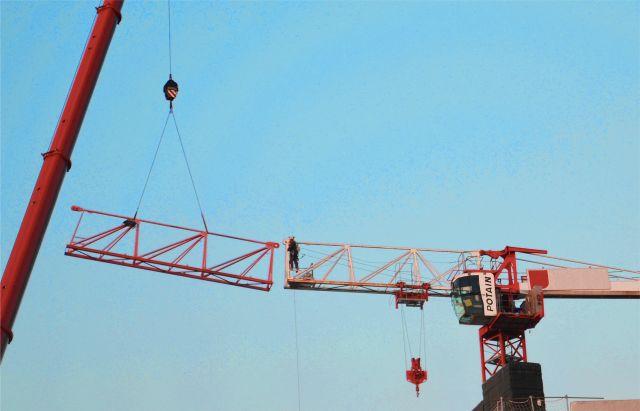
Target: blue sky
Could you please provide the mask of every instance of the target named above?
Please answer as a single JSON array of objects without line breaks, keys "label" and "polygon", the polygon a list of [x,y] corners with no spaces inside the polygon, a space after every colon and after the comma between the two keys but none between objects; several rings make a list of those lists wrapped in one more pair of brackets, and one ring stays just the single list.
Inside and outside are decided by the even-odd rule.
[{"label": "blue sky", "polygon": [[[501,248],[507,244],[547,249],[554,255],[627,267],[640,267],[640,7],[638,2],[177,2],[173,2],[173,73],[181,88],[175,111],[211,230],[276,241],[290,234],[306,240],[466,249]],[[128,1],[105,63],[73,155],[73,168],[67,176],[14,327],[15,338],[2,365],[2,410],[205,410],[297,410],[293,293],[282,289],[282,252],[278,253],[274,289],[268,294],[72,259],[62,255],[76,219],[71,204],[124,214],[133,213],[168,106],[160,91],[168,75],[166,3]],[[449,301],[435,299],[426,306],[428,380],[418,400],[404,377],[400,316],[385,296],[297,292],[302,410],[392,410],[414,407],[437,410],[470,410],[481,398],[477,329],[457,325]],[[60,111],[95,13],[94,2],[1,2],[2,257],[4,266]],[[640,304],[636,301],[582,301],[547,301],[546,317],[527,337],[530,360],[542,363],[546,395],[588,395],[627,399],[640,393]],[[199,216],[174,134],[167,136],[140,213],[143,217],[199,227]]]}]

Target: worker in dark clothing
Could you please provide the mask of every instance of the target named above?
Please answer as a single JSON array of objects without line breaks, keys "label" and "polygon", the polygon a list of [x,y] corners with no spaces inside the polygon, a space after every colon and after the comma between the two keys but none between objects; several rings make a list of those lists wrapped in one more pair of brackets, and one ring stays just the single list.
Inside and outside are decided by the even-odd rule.
[{"label": "worker in dark clothing", "polygon": [[296,241],[294,236],[288,237],[287,246],[287,252],[289,252],[289,270],[293,270],[295,266],[296,273],[299,268],[298,262],[299,264],[299,247]]}]

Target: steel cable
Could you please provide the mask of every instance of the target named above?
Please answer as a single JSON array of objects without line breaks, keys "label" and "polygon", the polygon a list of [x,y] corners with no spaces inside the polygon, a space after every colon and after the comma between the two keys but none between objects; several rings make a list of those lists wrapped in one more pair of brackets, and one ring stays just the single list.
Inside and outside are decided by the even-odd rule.
[{"label": "steel cable", "polygon": [[168,11],[168,41],[169,63],[169,73],[171,79],[172,69],[172,57],[171,36],[171,7],[170,0],[167,1]]},{"label": "steel cable", "polygon": [[158,153],[162,142],[171,112],[169,112],[165,120],[155,152],[147,176],[140,196],[137,205],[134,215],[134,218],[137,217],[138,212],[150,178],[150,176],[157,158]]},{"label": "steel cable", "polygon": [[187,168],[190,178],[196,199],[201,215],[202,220],[204,225],[205,231],[209,231],[207,225],[203,210],[192,173],[181,136],[173,110],[170,110],[170,115],[172,116],[182,152]]},{"label": "steel cable", "polygon": [[293,290],[293,295],[294,317],[295,340],[296,352],[296,358],[297,380],[297,384],[298,406],[298,411],[302,410],[301,409],[301,405],[300,384],[300,376],[299,353],[298,333],[297,318],[297,311],[296,296],[296,292],[297,291]]}]

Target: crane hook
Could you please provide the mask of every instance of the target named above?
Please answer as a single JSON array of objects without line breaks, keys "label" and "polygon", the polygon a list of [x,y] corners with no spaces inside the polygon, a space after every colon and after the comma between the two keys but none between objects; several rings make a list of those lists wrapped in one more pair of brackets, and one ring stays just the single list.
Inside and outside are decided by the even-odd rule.
[{"label": "crane hook", "polygon": [[416,396],[419,397],[419,385],[423,383],[427,380],[427,374],[426,370],[423,370],[420,363],[421,359],[419,358],[411,358],[411,369],[406,371],[406,378],[409,383],[415,384],[416,388]]},{"label": "crane hook", "polygon": [[177,97],[179,89],[178,84],[178,83],[173,80],[171,75],[170,73],[169,78],[169,79],[165,84],[163,88],[163,90],[165,97],[170,103],[170,109],[173,109],[173,104],[172,106],[173,100]]}]

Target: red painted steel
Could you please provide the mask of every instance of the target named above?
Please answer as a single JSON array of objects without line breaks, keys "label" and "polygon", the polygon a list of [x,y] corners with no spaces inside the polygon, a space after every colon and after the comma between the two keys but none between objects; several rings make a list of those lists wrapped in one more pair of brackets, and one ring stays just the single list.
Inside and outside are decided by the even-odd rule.
[{"label": "red painted steel", "polygon": [[103,63],[116,26],[121,19],[121,10],[124,0],[105,0],[101,6],[97,8],[97,17],[79,66],[49,150],[43,154],[44,161],[32,195],[2,278],[1,289],[1,309],[0,313],[1,333],[0,342],[1,346],[0,361],[4,355],[7,344],[13,339],[12,328],[14,322],[53,209],[66,172],[71,168],[71,155]]},{"label": "red painted steel", "polygon": [[[190,278],[264,291],[269,291],[273,283],[272,279],[274,252],[280,245],[275,242],[266,242],[167,224],[131,217],[85,209],[73,205],[72,210],[81,213],[79,220],[70,242],[67,244],[65,254],[69,256]],[[208,245],[214,239],[224,239],[259,247],[240,255],[212,265]],[[180,239],[161,246],[142,244],[143,233],[152,229],[162,229],[181,234]],[[86,237],[78,236],[79,228],[85,214],[101,216],[106,218],[109,228]],[[260,267],[259,263],[266,259],[268,263],[267,272],[263,278],[248,274]],[[190,257],[192,261],[200,262],[197,266],[188,261]],[[126,243],[131,237],[131,243]]]},{"label": "red painted steel", "polygon": [[421,358],[411,358],[411,369],[406,371],[406,380],[411,383],[415,385],[416,392],[416,396],[419,396],[419,386],[427,380],[427,371],[422,369],[420,362],[421,362]]},{"label": "red painted steel", "polygon": [[[397,310],[400,304],[403,304],[409,307],[418,307],[423,310],[424,303],[428,301],[429,294],[428,293],[430,287],[429,283],[422,283],[422,289],[417,289],[420,291],[406,291],[405,289],[407,284],[404,282],[398,282],[397,285],[399,288],[399,290],[395,292],[395,305]],[[410,288],[410,290],[417,290],[414,288]]]},{"label": "red painted steel", "polygon": [[524,329],[518,332],[510,332],[500,331],[488,332],[492,330],[482,327],[479,333],[482,373],[482,382],[485,383],[487,379],[494,375],[509,362],[527,362],[527,357],[525,336]]},{"label": "red painted steel", "polygon": [[509,362],[527,362],[525,331],[535,327],[544,316],[544,305],[542,293],[531,292],[526,298],[527,309],[517,311],[510,308],[514,304],[514,300],[520,293],[517,272],[517,262],[516,253],[525,253],[546,254],[547,250],[542,250],[514,247],[506,247],[502,250],[496,251],[480,251],[480,255],[485,255],[496,260],[502,257],[502,262],[496,270],[481,270],[493,273],[495,280],[506,271],[508,284],[504,285],[496,284],[496,288],[500,290],[501,296],[504,300],[500,313],[488,324],[479,329],[482,378],[483,383],[492,376]]},{"label": "red painted steel", "polygon": [[517,262],[516,253],[538,254],[543,255],[547,254],[546,250],[507,246],[502,250],[492,251],[494,250],[480,250],[478,255],[483,256],[485,255],[495,260],[502,258],[502,263],[495,271],[496,279],[505,269],[508,277],[508,287],[502,287],[502,290],[512,293],[519,293],[519,286],[517,276]]}]

